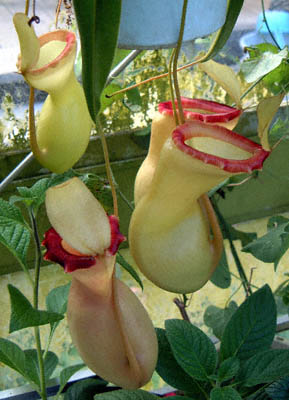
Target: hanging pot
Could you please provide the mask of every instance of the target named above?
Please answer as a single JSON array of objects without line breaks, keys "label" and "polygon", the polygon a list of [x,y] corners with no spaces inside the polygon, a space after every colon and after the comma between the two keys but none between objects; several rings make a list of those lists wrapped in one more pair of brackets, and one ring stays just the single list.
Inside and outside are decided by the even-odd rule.
[{"label": "hanging pot", "polygon": [[[148,49],[167,48],[174,47],[177,42],[179,33],[183,3],[183,1],[177,0],[123,0],[120,24],[118,47],[126,49]],[[227,0],[189,0],[188,2],[183,42],[184,42],[209,35],[217,30],[224,24],[226,16]]]}]

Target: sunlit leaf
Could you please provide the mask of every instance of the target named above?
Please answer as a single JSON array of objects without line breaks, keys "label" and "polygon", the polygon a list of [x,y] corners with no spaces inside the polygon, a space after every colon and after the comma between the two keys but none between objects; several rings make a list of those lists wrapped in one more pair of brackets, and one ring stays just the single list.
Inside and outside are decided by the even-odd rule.
[{"label": "sunlit leaf", "polygon": [[284,97],[284,93],[261,100],[257,107],[258,127],[258,135],[260,139],[262,146],[265,150],[270,150],[270,147],[268,137],[268,133],[270,125],[276,113],[277,112]]},{"label": "sunlit leaf", "polygon": [[241,108],[241,103],[240,99],[241,95],[241,88],[240,83],[236,74],[231,67],[223,64],[218,63],[212,60],[207,61],[207,62],[199,64],[199,68],[211,77],[215,81],[229,94],[236,104],[238,108]]},{"label": "sunlit leaf", "polygon": [[250,52],[250,58],[242,63],[241,69],[244,74],[245,78],[248,83],[252,83],[272,71],[280,65],[283,59],[286,59],[288,56],[288,48],[285,48],[277,53],[273,53],[270,47],[270,51],[264,51],[263,53],[263,48],[257,45],[256,48],[253,48],[254,51]]}]

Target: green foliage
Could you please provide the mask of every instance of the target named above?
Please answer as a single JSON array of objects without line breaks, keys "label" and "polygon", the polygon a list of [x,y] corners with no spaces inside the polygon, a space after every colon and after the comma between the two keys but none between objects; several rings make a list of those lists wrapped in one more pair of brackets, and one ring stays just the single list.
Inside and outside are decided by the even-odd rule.
[{"label": "green foliage", "polygon": [[164,329],[158,328],[156,330],[159,346],[158,362],[156,368],[156,370],[163,380],[175,388],[181,390],[188,392],[192,392],[196,390],[196,381],[188,374],[184,370],[181,366],[177,361],[173,353]]},{"label": "green foliage", "polygon": [[206,61],[216,56],[224,46],[229,38],[232,32],[234,27],[243,5],[244,0],[229,0],[228,2],[227,9],[226,20],[222,28],[218,32],[214,41],[208,53],[207,57],[201,61]]},{"label": "green foliage", "polygon": [[230,357],[223,361],[220,365],[218,371],[217,377],[217,381],[221,383],[224,382],[228,381],[235,377],[240,367],[240,360],[236,357]]},{"label": "green foliage", "polygon": [[277,267],[280,260],[289,247],[289,219],[285,217],[281,216],[274,216],[269,219],[267,226],[267,233],[263,236],[255,240],[243,247],[242,251],[249,253],[253,255],[258,259],[266,263],[274,263],[275,271]]},{"label": "green foliage", "polygon": [[122,255],[118,252],[116,256],[116,262],[120,265],[132,276],[134,280],[138,283],[142,290],[144,289],[143,286],[142,282],[140,277],[133,267],[128,263]]},{"label": "green foliage", "polygon": [[102,392],[105,386],[109,383],[105,381],[100,378],[95,379],[93,378],[88,378],[75,383],[70,387],[68,389],[65,393],[64,396],[64,400],[93,400],[96,393],[98,393]]},{"label": "green foliage", "polygon": [[2,101],[0,108],[3,112],[1,116],[0,127],[0,149],[5,151],[7,148],[15,150],[19,149],[23,149],[28,147],[28,110],[25,111],[23,118],[16,117],[15,109],[15,105],[13,102],[12,96],[10,94],[6,93]]},{"label": "green foliage", "polygon": [[270,348],[276,331],[276,306],[272,292],[268,285],[266,285],[247,298],[244,302],[233,315],[225,328],[222,338],[220,352],[222,360],[236,356],[242,360],[248,359],[253,355],[263,350]]},{"label": "green foliage", "polygon": [[238,393],[234,388],[228,387],[224,387],[220,388],[215,388],[211,391],[210,396],[210,400],[242,400],[241,396]]},{"label": "green foliage", "polygon": [[53,312],[36,310],[31,304],[27,298],[22,294],[20,290],[13,286],[14,285],[9,284],[8,287],[10,296],[11,308],[11,312],[9,332],[11,333],[15,331],[23,329],[28,327],[32,327],[44,325],[49,323],[53,323],[60,320],[64,318],[64,315],[57,313]]},{"label": "green foliage", "polygon": [[26,368],[25,363],[25,355],[20,347],[11,341],[6,339],[0,338],[0,361],[4,364],[8,366],[12,369],[25,376],[25,372]]},{"label": "green foliage", "polygon": [[224,289],[229,287],[231,283],[231,276],[225,250],[224,249],[220,260],[220,261],[211,278],[211,282],[218,287]]},{"label": "green foliage", "polygon": [[[197,328],[186,321],[170,320],[165,322],[166,329],[157,329],[158,340],[160,350],[157,371],[167,383],[183,391],[192,399],[210,398],[210,400],[226,400],[255,399],[264,400],[268,398],[264,390],[268,383],[276,381],[281,382],[279,386],[270,386],[268,389],[270,393],[275,391],[281,394],[280,400],[287,397],[282,397],[282,392],[286,393],[288,389],[288,378],[284,381],[289,373],[289,350],[270,350],[276,327],[276,305],[270,288],[266,285],[248,297],[236,310],[236,305],[233,306],[235,310],[224,330],[221,340],[219,359],[211,341]],[[192,390],[198,386],[198,395]],[[276,393],[275,400],[279,399]]]},{"label": "green foliage", "polygon": [[267,394],[269,395],[272,400],[287,400],[289,397],[289,377],[287,377],[282,379],[278,380],[265,389]]},{"label": "green foliage", "polygon": [[197,380],[204,381],[208,381],[210,375],[214,373],[217,365],[217,353],[213,344],[207,336],[198,328],[186,321],[176,320],[172,319],[165,322],[166,331],[166,335],[173,353],[178,363],[188,375]]},{"label": "green foliage", "polygon": [[274,381],[289,375],[289,349],[283,349],[281,350],[277,349],[272,349],[262,352],[256,354],[244,363],[241,368],[237,380],[239,382],[243,382],[245,386],[249,386],[247,387],[258,385],[264,383],[270,383]]},{"label": "green foliage", "polygon": [[222,309],[213,305],[208,306],[204,313],[204,323],[212,329],[214,335],[219,339],[221,339],[226,326],[228,322],[237,309],[238,307],[236,302],[231,301],[226,308]]},{"label": "green foliage", "polygon": [[[18,345],[7,339],[0,338],[0,362],[1,362],[16,371],[23,376],[29,381],[39,386],[40,381],[39,378],[39,369],[38,364],[37,353],[35,349],[22,350]],[[45,375],[46,379],[49,379],[55,369],[58,362],[57,356],[53,353],[49,351],[46,355],[44,360],[45,370]]]},{"label": "green foliage", "polygon": [[33,186],[29,187],[31,188],[25,187],[17,187],[17,192],[18,190],[19,195],[15,195],[11,196],[10,201],[11,205],[17,202],[21,202],[25,204],[27,208],[32,208],[35,214],[37,214],[38,209],[45,200],[45,194],[47,189],[58,184],[62,183],[76,175],[72,170],[70,170],[62,174],[52,174],[51,177],[39,179]]},{"label": "green foliage", "polygon": [[[41,379],[40,376],[38,362],[38,355],[36,349],[27,349],[29,350],[24,350],[26,367],[26,374],[32,382],[34,382],[39,388]],[[51,376],[55,369],[58,363],[58,359],[55,353],[50,351],[45,354],[44,362],[45,380],[47,381]]]},{"label": "green foliage", "polygon": [[61,393],[69,379],[77,372],[84,367],[85,367],[85,364],[81,363],[82,364],[78,364],[70,366],[65,368],[61,371],[59,379],[60,379],[59,385],[60,385],[58,392],[59,393]]},{"label": "green foliage", "polygon": [[19,208],[0,198],[0,242],[10,250],[12,254],[16,257],[21,266],[25,270],[27,270],[27,259],[26,261],[28,247],[30,242],[30,229],[28,225],[24,219]]},{"label": "green foliage", "polygon": [[256,81],[262,77],[268,74],[280,66],[281,63],[288,58],[288,48],[285,47],[284,49],[280,51],[274,46],[270,44],[261,44],[253,47],[247,48],[249,55],[249,59],[244,61],[242,64],[241,69],[244,74],[246,81],[250,83]]},{"label": "green foliage", "polygon": [[92,119],[95,122],[101,107],[101,102],[100,97],[103,90],[113,62],[117,41],[121,9],[121,1],[107,2],[104,0],[96,0],[92,2],[88,0],[74,0],[73,3],[79,31],[81,43],[82,59],[82,74],[83,86],[89,111]]},{"label": "green foliage", "polygon": [[102,394],[96,395],[93,400],[147,400],[156,400],[159,398],[158,397],[148,392],[141,390],[119,390],[115,391]]},{"label": "green foliage", "polygon": [[[49,293],[46,298],[46,305],[47,311],[53,314],[57,314],[64,315],[66,312],[67,308],[68,296],[70,287],[70,283],[66,284],[68,285],[63,285],[52,289]],[[55,320],[57,321],[50,320],[49,323],[50,323],[51,333],[52,334],[58,325],[60,321],[61,320]]]},{"label": "green foliage", "polygon": [[271,148],[282,139],[283,140],[288,140],[288,133],[289,119],[288,117],[284,119],[286,120],[279,118],[277,118],[275,122],[273,124],[269,132],[269,143]]}]

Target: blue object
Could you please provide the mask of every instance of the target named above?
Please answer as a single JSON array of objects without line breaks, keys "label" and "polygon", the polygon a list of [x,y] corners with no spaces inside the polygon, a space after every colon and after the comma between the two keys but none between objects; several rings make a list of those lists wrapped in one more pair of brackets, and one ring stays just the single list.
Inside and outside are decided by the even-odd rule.
[{"label": "blue object", "polygon": [[[118,47],[128,49],[153,49],[174,47],[177,43],[179,32],[183,4],[183,0],[122,0],[122,12],[121,16]],[[209,35],[217,30],[224,24],[226,15],[227,4],[227,0],[189,0],[188,3],[184,35],[184,42]]]},{"label": "blue object", "polygon": [[[289,45],[289,12],[285,11],[274,10],[270,11],[266,11],[265,14],[266,18],[269,28],[281,49],[286,45]],[[256,30],[245,35],[240,39],[240,44],[242,48],[266,42],[270,43],[275,44],[268,30],[267,26],[264,21],[263,14],[264,13],[260,13],[257,22],[256,26]]]}]

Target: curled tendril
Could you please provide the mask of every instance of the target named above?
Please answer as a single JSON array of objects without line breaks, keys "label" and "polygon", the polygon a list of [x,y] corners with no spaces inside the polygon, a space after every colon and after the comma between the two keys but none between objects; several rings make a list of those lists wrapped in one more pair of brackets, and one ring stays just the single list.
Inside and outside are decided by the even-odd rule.
[{"label": "curled tendril", "polygon": [[34,15],[29,19],[28,24],[30,27],[34,21],[37,25],[38,24],[40,23],[40,17],[36,16],[38,15]]}]

